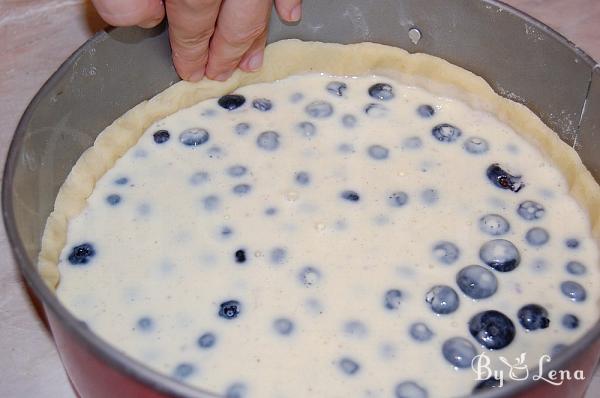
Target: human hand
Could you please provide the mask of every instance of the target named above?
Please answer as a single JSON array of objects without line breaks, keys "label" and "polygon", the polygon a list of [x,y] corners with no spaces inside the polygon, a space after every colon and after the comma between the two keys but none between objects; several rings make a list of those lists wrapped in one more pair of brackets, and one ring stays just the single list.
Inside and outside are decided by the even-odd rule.
[{"label": "human hand", "polygon": [[[226,80],[237,67],[245,71],[254,71],[259,69],[262,65],[268,25],[273,0],[92,0],[100,16],[108,23],[114,26],[132,26],[136,25],[146,28],[157,26],[167,16],[169,23],[169,32],[173,61],[178,74],[185,80],[198,81],[205,75],[214,80]],[[274,0],[277,12],[282,19],[289,22],[299,21],[301,14],[301,0]]]}]

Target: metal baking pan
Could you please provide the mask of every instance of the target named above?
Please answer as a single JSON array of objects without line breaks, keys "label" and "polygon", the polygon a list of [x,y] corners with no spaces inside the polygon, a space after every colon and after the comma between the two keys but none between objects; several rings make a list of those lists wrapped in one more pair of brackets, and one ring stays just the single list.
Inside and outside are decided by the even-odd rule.
[{"label": "metal baking pan", "polygon": [[[57,191],[77,159],[103,128],[136,104],[151,97],[179,80],[171,64],[168,40],[164,25],[151,30],[121,28],[99,33],[77,50],[48,80],[28,106],[16,130],[7,159],[2,189],[2,211],[14,256],[31,290],[42,303],[61,357],[74,387],[81,397],[209,397],[213,396],[170,379],[125,356],[93,334],[67,311],[42,281],[35,268],[36,259],[45,222],[52,208]],[[401,47],[411,52],[423,52],[444,58],[484,77],[498,93],[528,106],[567,143],[575,148],[596,179],[600,181],[600,67],[579,48],[542,23],[498,1],[486,0],[331,0],[327,1],[305,0],[303,21],[294,25],[285,24],[276,18],[272,19],[269,40],[275,41],[287,38],[345,43],[369,41]],[[585,336],[554,359],[545,369],[584,369],[588,382],[600,355],[600,321]],[[480,395],[488,397],[526,396],[531,397],[580,397],[586,386],[585,382],[567,382],[558,388],[538,380],[508,384]]]}]

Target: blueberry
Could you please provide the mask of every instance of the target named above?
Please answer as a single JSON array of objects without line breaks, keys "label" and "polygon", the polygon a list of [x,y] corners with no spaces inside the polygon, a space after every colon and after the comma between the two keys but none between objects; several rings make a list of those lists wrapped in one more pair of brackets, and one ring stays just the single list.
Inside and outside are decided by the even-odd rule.
[{"label": "blueberry", "polygon": [[401,191],[397,191],[392,193],[388,196],[388,203],[393,207],[401,207],[405,205],[408,201],[408,196],[405,192]]},{"label": "blueberry", "polygon": [[170,139],[170,133],[166,130],[159,130],[153,133],[153,137],[154,141],[156,144],[162,144],[166,142]]},{"label": "blueberry", "polygon": [[369,103],[371,104],[367,104],[364,108],[364,112],[369,116],[375,118],[381,118],[385,116],[386,116],[389,111],[389,109],[383,105],[381,104],[373,103]]},{"label": "blueberry", "polygon": [[369,88],[368,91],[369,96],[375,99],[386,101],[391,100],[395,96],[393,91],[393,87],[389,84],[385,83],[376,83]]},{"label": "blueberry", "polygon": [[347,128],[354,128],[358,122],[356,117],[350,114],[344,114],[342,118],[342,125]]},{"label": "blueberry", "polygon": [[115,180],[114,183],[118,185],[124,185],[128,183],[129,181],[130,180],[126,177],[122,177]]},{"label": "blueberry", "polygon": [[578,328],[579,324],[579,320],[578,317],[572,314],[564,314],[561,320],[562,325],[567,329],[574,329]]},{"label": "blueberry", "polygon": [[176,367],[174,371],[174,377],[178,378],[179,379],[184,379],[190,376],[195,372],[195,366],[189,363],[181,363],[176,366]]},{"label": "blueberry", "polygon": [[565,241],[565,243],[566,247],[570,249],[576,249],[579,247],[580,243],[578,239],[574,238],[570,238]]},{"label": "blueberry", "polygon": [[309,184],[310,182],[310,175],[308,172],[304,171],[300,171],[295,174],[295,181],[300,185],[305,186]]},{"label": "blueberry", "polygon": [[527,330],[532,331],[540,329],[544,329],[548,327],[550,323],[547,310],[543,307],[539,305],[535,304],[529,304],[520,308],[517,315],[520,324]]},{"label": "blueberry", "polygon": [[234,128],[235,133],[239,135],[246,135],[249,131],[251,127],[249,123],[241,122],[243,123],[238,123]]},{"label": "blueberry", "polygon": [[354,191],[350,190],[346,190],[342,192],[341,191],[340,197],[345,200],[353,202],[358,202],[360,199],[360,197],[358,193]]},{"label": "blueberry", "polygon": [[394,390],[395,398],[428,398],[428,393],[426,389],[413,381],[405,381],[400,383],[396,386]]},{"label": "blueberry", "polygon": [[345,333],[354,337],[361,338],[366,337],[368,330],[364,323],[357,320],[353,320],[345,322],[343,329]]},{"label": "blueberry", "polygon": [[277,149],[280,145],[279,140],[280,136],[277,132],[271,131],[266,131],[259,134],[256,141],[258,147],[264,150],[269,151],[273,151]]},{"label": "blueberry", "polygon": [[330,93],[334,95],[342,97],[345,93],[347,89],[348,88],[346,83],[338,81],[333,81],[329,83],[328,83],[326,87],[326,90]]},{"label": "blueberry", "polygon": [[459,271],[456,277],[456,283],[463,293],[474,299],[481,299],[491,297],[497,290],[498,284],[496,276],[490,270],[478,265],[469,265]]},{"label": "blueberry", "polygon": [[479,255],[481,260],[490,267],[500,272],[509,272],[515,269],[519,265],[521,260],[519,251],[510,241],[503,239],[496,239],[487,242],[480,248]]},{"label": "blueberry", "polygon": [[535,227],[530,229],[526,233],[525,238],[528,243],[533,246],[541,246],[545,244],[549,241],[549,234],[546,229],[539,227]]},{"label": "blueberry", "polygon": [[312,122],[304,121],[305,122],[301,122],[296,125],[296,131],[300,133],[303,136],[310,139],[316,135],[317,131],[316,132],[316,127]]},{"label": "blueberry", "polygon": [[512,321],[505,315],[499,311],[491,310],[478,313],[471,318],[469,322],[469,330],[472,336],[481,344],[486,348],[492,350],[501,349],[509,345],[515,337],[515,327]]},{"label": "blueberry", "polygon": [[217,159],[221,159],[224,155],[224,152],[222,148],[217,146],[213,146],[207,150],[207,154],[209,158],[213,159],[213,158]]},{"label": "blueberry", "polygon": [[444,315],[449,314],[457,310],[459,305],[459,298],[455,290],[448,286],[444,285],[437,285],[433,287],[426,293],[425,300],[430,306],[431,310],[435,313]]},{"label": "blueberry", "polygon": [[424,104],[425,105],[421,105],[417,108],[417,112],[421,117],[426,118],[430,118],[435,115],[435,110],[432,106]]},{"label": "blueberry", "polygon": [[382,160],[387,159],[389,155],[389,151],[386,147],[379,145],[372,145],[368,147],[368,154],[372,159],[377,160]]},{"label": "blueberry", "polygon": [[569,274],[576,275],[581,275],[586,274],[587,270],[586,266],[581,263],[577,261],[570,261],[565,265],[566,270]]},{"label": "blueberry", "polygon": [[231,227],[227,226],[223,226],[220,231],[220,235],[224,237],[228,237],[233,234],[233,230]]},{"label": "blueberry", "polygon": [[225,398],[245,398],[247,395],[247,388],[245,384],[241,383],[235,383],[231,385],[230,385],[225,392]]},{"label": "blueberry", "polygon": [[489,146],[488,142],[484,139],[479,137],[470,137],[464,142],[463,147],[466,152],[476,155],[479,155],[485,153],[489,150]]},{"label": "blueberry", "polygon": [[240,314],[241,310],[241,305],[239,301],[235,300],[231,300],[223,302],[220,306],[218,313],[219,316],[226,319],[234,319]]},{"label": "blueberry", "polygon": [[585,290],[583,286],[576,282],[572,281],[563,281],[560,286],[560,288],[563,294],[570,299],[575,302],[580,302],[585,301],[587,295]]},{"label": "blueberry", "polygon": [[529,221],[541,219],[545,215],[545,211],[544,206],[534,201],[528,200],[519,204],[517,211],[518,215],[524,219]]},{"label": "blueberry", "polygon": [[442,353],[445,359],[451,364],[457,368],[461,368],[461,369],[470,367],[474,357],[477,355],[476,349],[472,343],[463,337],[453,337],[445,341],[442,346]]},{"label": "blueberry", "polygon": [[493,184],[497,187],[503,189],[510,190],[514,192],[518,192],[523,188],[524,184],[521,176],[515,176],[506,171],[498,164],[494,163],[487,168],[486,173],[487,177],[490,181]]},{"label": "blueberry", "polygon": [[236,109],[240,107],[244,104],[246,100],[244,96],[240,95],[232,94],[221,96],[218,101],[218,105],[225,109],[230,111]]},{"label": "blueberry", "polygon": [[206,210],[211,211],[218,209],[220,205],[220,200],[218,196],[214,195],[209,195],[202,199],[203,205]]},{"label": "blueberry", "polygon": [[409,329],[409,333],[412,338],[417,341],[422,342],[430,341],[434,334],[431,330],[426,324],[421,322],[417,322],[412,324]]},{"label": "blueberry", "polygon": [[240,165],[233,165],[235,166],[230,166],[227,170],[227,174],[232,177],[239,177],[244,176],[247,172],[248,171],[247,167]]},{"label": "blueberry", "polygon": [[237,195],[242,196],[248,194],[252,189],[252,188],[249,184],[241,183],[243,184],[239,184],[235,185],[232,189],[232,192]]},{"label": "blueberry", "polygon": [[423,146],[423,145],[422,141],[420,137],[412,136],[414,137],[409,137],[403,140],[402,145],[403,148],[412,150],[419,149]]},{"label": "blueberry", "polygon": [[492,236],[496,236],[503,235],[509,232],[510,228],[509,222],[503,217],[497,214],[489,214],[482,216],[479,220],[479,228],[482,232]]},{"label": "blueberry", "polygon": [[265,210],[265,215],[271,216],[276,214],[278,211],[278,209],[274,207],[270,207],[266,209]]},{"label": "blueberry", "polygon": [[485,391],[489,390],[493,388],[497,388],[501,386],[501,382],[500,379],[490,376],[489,378],[479,381],[474,387],[472,391],[474,393],[480,392],[481,391]]},{"label": "blueberry", "polygon": [[286,318],[278,318],[273,322],[273,326],[276,332],[282,335],[289,335],[293,332],[294,328],[294,325],[292,321]]},{"label": "blueberry", "polygon": [[321,277],[321,273],[315,268],[311,266],[307,266],[300,270],[298,277],[300,281],[304,286],[309,287],[317,284]]},{"label": "blueberry", "polygon": [[206,130],[201,128],[196,127],[182,131],[179,135],[179,140],[183,145],[190,146],[198,146],[203,144],[207,142],[210,138],[210,134]]},{"label": "blueberry", "polygon": [[340,360],[338,364],[340,368],[345,374],[349,375],[353,375],[357,373],[360,369],[360,365],[354,360],[346,357],[341,359]]},{"label": "blueberry", "polygon": [[452,264],[457,261],[460,255],[460,251],[458,247],[454,243],[446,241],[440,241],[433,246],[432,251],[435,258],[440,262],[448,265]]},{"label": "blueberry", "polygon": [[190,184],[195,186],[200,185],[210,180],[210,177],[208,173],[203,171],[198,171],[200,172],[195,172],[189,179]]},{"label": "blueberry", "polygon": [[96,253],[94,246],[90,243],[85,243],[81,244],[72,248],[71,252],[68,257],[68,261],[73,265],[82,265],[87,264]]},{"label": "blueberry", "polygon": [[293,93],[290,97],[290,102],[294,103],[298,103],[300,101],[304,98],[304,94],[303,94],[299,92],[295,92],[297,93]]},{"label": "blueberry", "polygon": [[246,254],[244,249],[237,249],[234,254],[234,258],[236,263],[245,263],[247,260]]},{"label": "blueberry", "polygon": [[305,107],[305,112],[310,116],[314,118],[325,118],[331,116],[333,113],[333,106],[329,102],[323,101],[314,101],[310,103]]},{"label": "blueberry", "polygon": [[399,309],[403,299],[403,292],[398,289],[390,289],[385,292],[383,302],[385,308],[389,310],[394,310]]},{"label": "blueberry", "polygon": [[458,128],[450,124],[445,123],[439,124],[434,127],[431,131],[434,138],[441,142],[451,143],[456,141],[462,135],[462,131]]},{"label": "blueberry", "polygon": [[213,347],[216,343],[217,338],[215,334],[211,332],[207,332],[203,334],[198,338],[197,343],[200,348],[207,349]]},{"label": "blueberry", "polygon": [[285,262],[287,257],[287,252],[284,248],[278,247],[275,248],[270,251],[270,259],[273,264],[281,264]]},{"label": "blueberry", "polygon": [[420,195],[421,199],[422,202],[428,205],[432,205],[439,201],[439,193],[436,189],[430,188],[423,190]]},{"label": "blueberry", "polygon": [[273,105],[271,100],[264,98],[261,98],[253,100],[252,105],[253,108],[258,110],[262,112],[266,112],[272,109]]},{"label": "blueberry", "polygon": [[120,195],[116,194],[111,194],[106,197],[106,201],[109,205],[114,206],[120,203],[122,198],[121,197]]},{"label": "blueberry", "polygon": [[143,317],[138,320],[136,324],[138,329],[145,332],[153,330],[154,324],[153,320],[149,317]]}]

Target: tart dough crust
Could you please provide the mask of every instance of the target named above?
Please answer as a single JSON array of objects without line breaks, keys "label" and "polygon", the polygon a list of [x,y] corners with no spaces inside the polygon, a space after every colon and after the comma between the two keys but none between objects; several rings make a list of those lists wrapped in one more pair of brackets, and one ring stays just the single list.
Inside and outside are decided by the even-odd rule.
[{"label": "tart dough crust", "polygon": [[486,111],[494,115],[539,149],[564,175],[570,188],[570,193],[588,213],[594,238],[600,243],[600,187],[574,150],[564,142],[531,111],[525,106],[498,95],[483,78],[437,57],[421,53],[411,54],[399,48],[372,43],[364,43],[345,45],[340,44],[284,40],[270,45],[266,48],[264,65],[261,70],[250,74],[237,70],[225,83],[205,79],[196,83],[181,81],[150,99],[139,104],[124,114],[99,134],[92,147],[86,150],[77,161],[57,195],[54,208],[47,221],[42,239],[37,268],[46,284],[53,290],[57,287],[60,277],[57,265],[60,254],[65,244],[69,221],[83,210],[97,180],[103,175],[132,147],[151,124],[184,108],[189,107],[203,100],[221,96],[241,86],[262,82],[272,82],[292,75],[313,72],[320,72],[335,75],[350,76],[376,73],[394,78],[404,83],[421,86],[435,93],[460,99],[474,108]]}]

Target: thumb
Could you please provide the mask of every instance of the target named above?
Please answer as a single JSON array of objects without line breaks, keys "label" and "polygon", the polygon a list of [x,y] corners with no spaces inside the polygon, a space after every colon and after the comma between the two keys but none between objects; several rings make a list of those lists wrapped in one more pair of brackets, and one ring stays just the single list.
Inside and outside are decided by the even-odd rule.
[{"label": "thumb", "polygon": [[125,1],[119,0],[91,0],[102,19],[112,26],[131,26],[138,25],[147,28],[155,26],[164,18],[165,12],[162,0],[129,0]]}]

